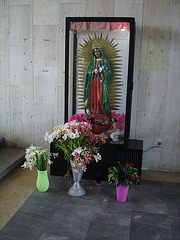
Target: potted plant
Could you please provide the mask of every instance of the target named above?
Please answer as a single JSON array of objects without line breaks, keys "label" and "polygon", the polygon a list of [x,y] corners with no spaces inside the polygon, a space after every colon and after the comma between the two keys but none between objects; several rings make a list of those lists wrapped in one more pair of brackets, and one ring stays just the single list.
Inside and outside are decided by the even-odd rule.
[{"label": "potted plant", "polygon": [[[51,134],[46,133],[44,139],[50,143],[54,142],[56,147],[60,149],[64,152],[64,158],[69,161],[72,167],[73,177],[74,181],[74,185],[69,189],[68,194],[74,196],[81,196],[85,194],[85,191],[79,183],[81,179],[84,170],[85,173],[87,164],[90,164],[94,159],[97,163],[101,159],[101,155],[99,153],[99,149],[100,145],[104,140],[104,134],[98,135],[92,135],[92,124],[85,119],[83,114],[83,121],[81,121],[82,115],[77,121],[76,119],[61,125],[56,126]],[[75,116],[72,118],[70,119],[75,119]]]},{"label": "potted plant", "polygon": [[26,160],[22,166],[25,170],[25,168],[32,170],[33,166],[34,166],[37,168],[38,174],[36,185],[38,190],[41,192],[44,192],[48,190],[49,186],[49,181],[47,173],[47,165],[52,163],[52,161],[50,159],[52,155],[53,157],[57,156],[57,153],[51,153],[46,149],[41,148],[43,147],[38,147],[31,145],[30,147],[26,149],[25,158]]},{"label": "potted plant", "polygon": [[134,167],[134,164],[132,163],[128,163],[128,162],[123,166],[118,160],[117,165],[118,166],[112,166],[109,168],[108,169],[109,174],[108,175],[108,180],[109,184],[114,183],[116,184],[116,187],[117,201],[124,202],[126,201],[128,192],[128,189],[134,185],[138,184],[140,182],[140,178],[138,174],[138,169]]}]

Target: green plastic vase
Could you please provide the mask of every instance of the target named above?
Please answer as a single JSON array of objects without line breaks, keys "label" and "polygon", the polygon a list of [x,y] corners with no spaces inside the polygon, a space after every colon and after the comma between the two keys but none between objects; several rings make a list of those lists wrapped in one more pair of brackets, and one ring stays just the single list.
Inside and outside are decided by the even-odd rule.
[{"label": "green plastic vase", "polygon": [[38,172],[37,180],[36,185],[39,192],[46,192],[49,188],[49,181],[47,171],[48,170],[42,171],[37,170]]}]

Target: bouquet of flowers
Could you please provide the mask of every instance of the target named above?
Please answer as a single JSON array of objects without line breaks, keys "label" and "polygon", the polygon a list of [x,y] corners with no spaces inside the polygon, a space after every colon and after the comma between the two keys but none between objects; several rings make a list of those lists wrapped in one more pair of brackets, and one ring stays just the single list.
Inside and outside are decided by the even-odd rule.
[{"label": "bouquet of flowers", "polygon": [[59,125],[55,127],[54,128],[52,134],[46,133],[44,139],[50,143],[54,142],[56,147],[57,147],[63,150],[65,159],[73,161],[73,164],[76,169],[77,172],[82,170],[86,172],[86,165],[90,163],[93,159],[97,162],[102,159],[101,158],[101,157],[99,153],[98,153],[100,145],[104,140],[105,142],[105,138],[103,134],[99,135],[93,135],[92,132],[92,124],[86,121],[79,122],[75,120],[68,122],[63,125]]},{"label": "bouquet of flowers", "polygon": [[25,168],[32,170],[32,167],[35,166],[39,171],[43,171],[47,170],[47,164],[51,164],[53,162],[50,160],[51,156],[56,157],[57,155],[57,153],[51,153],[46,149],[44,149],[40,147],[38,147],[31,145],[30,147],[26,149],[25,160],[26,158],[26,160],[22,166],[25,170]]},{"label": "bouquet of flowers", "polygon": [[108,181],[111,185],[111,183],[116,183],[118,187],[121,183],[121,185],[129,185],[129,187],[133,186],[133,184],[137,184],[140,182],[140,178],[138,174],[138,169],[134,167],[134,164],[132,163],[127,163],[123,166],[121,165],[119,161],[116,163],[118,163],[117,167],[113,166],[108,169],[109,174],[108,175]]}]

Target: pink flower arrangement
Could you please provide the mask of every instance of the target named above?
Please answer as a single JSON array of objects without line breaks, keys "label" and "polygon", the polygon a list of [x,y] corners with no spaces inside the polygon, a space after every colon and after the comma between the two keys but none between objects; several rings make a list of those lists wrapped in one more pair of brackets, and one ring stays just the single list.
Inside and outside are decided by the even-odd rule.
[{"label": "pink flower arrangement", "polygon": [[89,165],[92,160],[93,160],[92,156],[88,150],[89,149],[84,148],[84,150],[82,147],[78,147],[77,150],[76,148],[72,154],[74,158],[73,161],[73,167],[75,167],[75,171],[78,172],[81,170],[83,170],[85,173],[87,168],[86,166],[88,163]]},{"label": "pink flower arrangement", "polygon": [[118,130],[123,131],[125,127],[125,114],[124,113],[120,114],[115,112],[112,112],[111,115],[111,119],[112,119],[116,118],[117,120],[117,129],[120,129]]}]

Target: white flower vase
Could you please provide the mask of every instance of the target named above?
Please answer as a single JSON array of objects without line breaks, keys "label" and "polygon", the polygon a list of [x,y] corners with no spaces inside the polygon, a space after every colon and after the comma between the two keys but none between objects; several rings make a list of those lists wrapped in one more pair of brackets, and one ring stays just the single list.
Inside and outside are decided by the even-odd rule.
[{"label": "white flower vase", "polygon": [[83,174],[83,170],[82,170],[79,172],[78,173],[75,171],[76,167],[74,167],[73,161],[70,160],[70,162],[72,169],[74,183],[72,187],[68,190],[68,193],[69,195],[77,197],[85,195],[86,191],[85,190],[81,185],[80,182]]}]

